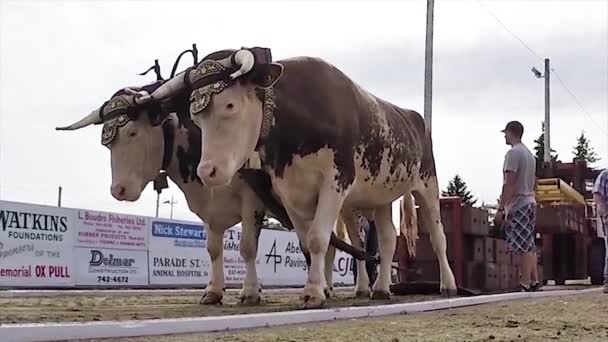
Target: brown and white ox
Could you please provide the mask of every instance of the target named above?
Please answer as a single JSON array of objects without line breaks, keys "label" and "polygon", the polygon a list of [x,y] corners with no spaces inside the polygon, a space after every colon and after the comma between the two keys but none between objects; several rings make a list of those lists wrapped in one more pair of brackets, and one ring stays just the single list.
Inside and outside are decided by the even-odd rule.
[{"label": "brown and white ox", "polygon": [[[372,298],[382,299],[389,297],[391,263],[396,243],[396,230],[391,219],[391,203],[405,193],[404,210],[409,222],[404,230],[409,246],[413,245],[417,230],[413,225],[415,214],[411,193],[420,206],[420,220],[429,230],[433,248],[439,259],[441,294],[456,295],[456,283],[446,255],[446,240],[440,216],[439,191],[431,138],[422,117],[416,112],[398,107],[367,92],[334,66],[320,59],[305,57],[286,59],[272,63],[269,49],[253,48],[234,51],[226,58],[226,50],[209,55],[194,67],[168,81],[151,94],[138,97],[137,103],[154,103],[186,89],[192,94],[190,112],[193,120],[203,131],[201,157],[197,172],[205,185],[219,187],[230,183],[251,152],[259,148],[262,166],[271,176],[272,186],[286,209],[300,239],[311,254],[312,262],[304,292],[304,306],[310,308],[319,307],[324,301],[324,256],[327,249],[332,227],[341,212],[350,234],[356,226],[352,212],[361,209],[376,222],[381,261],[378,277],[372,288]],[[366,283],[357,278],[358,291]],[[363,274],[364,266],[358,263],[358,274]]]},{"label": "brown and white ox", "polygon": [[[180,111],[179,99],[162,106],[135,105],[133,96],[124,91],[119,91],[104,105],[76,123],[57,130],[75,130],[94,124],[104,123],[102,134],[102,144],[110,149],[111,155],[112,182],[111,193],[117,200],[136,201],[147,184],[155,179],[161,169],[166,170],[166,175],[183,191],[191,211],[208,225],[208,251],[212,262],[211,279],[200,303],[215,304],[221,301],[224,289],[223,238],[225,230],[242,221],[242,235],[240,243],[240,254],[246,264],[246,275],[240,297],[242,303],[252,305],[260,302],[259,287],[256,269],[256,259],[259,235],[266,209],[265,205],[241,176],[235,177],[225,185],[211,188],[203,185],[195,172],[200,159],[201,131],[190,119],[187,110],[188,98],[181,99],[186,115],[179,118],[172,110]],[[331,248],[327,254],[329,290],[331,292],[331,278],[335,249]],[[333,242],[338,248],[361,257],[364,253],[353,249],[343,241]],[[291,226],[287,215],[275,209],[270,215],[277,218],[287,227]],[[160,83],[156,83],[135,90],[152,92]],[[257,153],[251,153],[248,163],[255,165]],[[247,181],[255,185],[258,180],[249,173]]]}]

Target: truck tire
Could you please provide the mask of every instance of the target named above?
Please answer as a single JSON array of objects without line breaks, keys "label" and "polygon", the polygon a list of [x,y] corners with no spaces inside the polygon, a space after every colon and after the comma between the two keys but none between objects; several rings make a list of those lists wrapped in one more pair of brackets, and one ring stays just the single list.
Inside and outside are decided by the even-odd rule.
[{"label": "truck tire", "polygon": [[592,285],[602,285],[604,280],[603,277],[604,266],[605,256],[605,248],[603,239],[598,238],[593,240],[590,251],[589,260],[589,265],[588,267]]}]

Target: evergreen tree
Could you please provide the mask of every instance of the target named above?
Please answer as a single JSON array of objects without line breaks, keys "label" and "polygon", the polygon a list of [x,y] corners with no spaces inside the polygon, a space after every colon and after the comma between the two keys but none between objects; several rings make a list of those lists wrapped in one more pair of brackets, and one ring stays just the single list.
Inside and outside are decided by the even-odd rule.
[{"label": "evergreen tree", "polygon": [[[544,152],[545,148],[544,143],[544,121],[541,122],[542,126],[542,132],[538,139],[534,140],[535,145],[534,149],[536,153],[535,154],[536,158],[540,161],[544,161]],[[553,161],[557,161],[558,159],[558,155],[555,150],[551,149],[551,160]]]},{"label": "evergreen tree", "polygon": [[467,185],[457,173],[454,178],[448,183],[447,191],[442,191],[442,196],[453,196],[462,198],[464,203],[473,206],[477,201],[477,199],[474,199],[472,193],[467,189]]},{"label": "evergreen tree", "polygon": [[592,163],[596,162],[600,160],[597,156],[594,150],[590,145],[589,141],[585,135],[583,130],[580,135],[577,139],[577,144],[573,150],[574,158],[580,160],[584,160],[588,163]]}]

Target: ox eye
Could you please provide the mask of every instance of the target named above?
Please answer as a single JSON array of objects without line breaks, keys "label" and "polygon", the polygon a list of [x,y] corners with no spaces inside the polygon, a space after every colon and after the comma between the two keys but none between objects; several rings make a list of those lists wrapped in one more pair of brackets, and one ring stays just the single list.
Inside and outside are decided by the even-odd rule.
[{"label": "ox eye", "polygon": [[228,108],[226,109],[232,110],[234,108],[234,104],[230,103],[228,103],[226,107]]},{"label": "ox eye", "polygon": [[131,137],[135,137],[137,135],[137,131],[132,131],[128,133],[128,136]]}]

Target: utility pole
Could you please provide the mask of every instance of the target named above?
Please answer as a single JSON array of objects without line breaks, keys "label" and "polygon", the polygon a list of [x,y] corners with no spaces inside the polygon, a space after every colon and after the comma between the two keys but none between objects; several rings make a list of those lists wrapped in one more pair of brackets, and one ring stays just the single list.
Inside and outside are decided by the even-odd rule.
[{"label": "utility pole", "polygon": [[173,196],[172,196],[170,201],[168,200],[163,202],[163,204],[170,204],[171,207],[170,212],[170,217],[172,220],[173,216],[173,207],[176,202],[177,204],[177,201],[174,201]]},{"label": "utility pole", "polygon": [[550,63],[549,59],[545,59],[545,71],[544,75],[545,83],[545,121],[544,144],[545,145],[544,156],[545,162],[549,162],[551,159],[550,151],[551,153],[550,136]]},{"label": "utility pole", "polygon": [[62,188],[60,185],[58,188],[58,207],[61,207],[62,193]]},{"label": "utility pole", "polygon": [[160,191],[157,192],[156,204],[156,208],[155,217],[158,218],[159,212],[159,205],[160,195]]},{"label": "utility pole", "polygon": [[426,36],[425,51],[425,70],[424,93],[424,118],[427,129],[431,132],[432,124],[432,98],[433,56],[433,36],[434,14],[434,0],[427,0]]},{"label": "utility pole", "polygon": [[545,82],[545,108],[544,131],[544,161],[548,163],[551,159],[550,130],[550,61],[548,58],[544,60],[545,71],[543,75],[534,67],[532,67],[532,71],[537,78],[544,78]]}]

